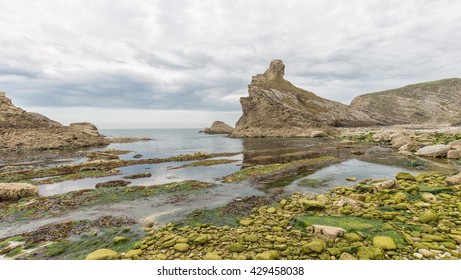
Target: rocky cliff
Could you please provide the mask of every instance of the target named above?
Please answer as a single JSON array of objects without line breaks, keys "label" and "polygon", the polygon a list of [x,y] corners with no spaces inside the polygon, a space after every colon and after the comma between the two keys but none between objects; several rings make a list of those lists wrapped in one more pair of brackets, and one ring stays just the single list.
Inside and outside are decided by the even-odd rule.
[{"label": "rocky cliff", "polygon": [[64,126],[40,114],[27,112],[13,105],[10,99],[6,97],[5,93],[0,92],[0,151],[42,150],[55,149],[65,149],[87,147],[105,145],[109,144],[108,140],[100,136],[95,126],[89,123],[79,123],[68,126]]},{"label": "rocky cliff", "polygon": [[374,119],[383,121],[386,125],[399,124],[437,124],[444,123],[459,125],[461,124],[461,79],[454,78],[410,85],[396,89],[362,95],[355,98],[351,103],[351,108],[364,112]]},{"label": "rocky cliff", "polygon": [[233,128],[225,123],[221,121],[214,121],[211,126],[210,128],[205,128],[203,132],[209,134],[230,134],[233,130]]},{"label": "rocky cliff", "polygon": [[373,119],[363,112],[355,110],[344,104],[319,97],[313,93],[296,87],[283,78],[285,66],[281,60],[273,60],[264,74],[253,76],[252,81],[248,88],[249,96],[240,98],[243,113],[231,135],[233,137],[264,137],[268,136],[275,137],[309,136],[318,135],[320,131],[327,135],[334,135],[338,133],[335,127],[351,127],[377,125],[381,124],[380,120]]}]

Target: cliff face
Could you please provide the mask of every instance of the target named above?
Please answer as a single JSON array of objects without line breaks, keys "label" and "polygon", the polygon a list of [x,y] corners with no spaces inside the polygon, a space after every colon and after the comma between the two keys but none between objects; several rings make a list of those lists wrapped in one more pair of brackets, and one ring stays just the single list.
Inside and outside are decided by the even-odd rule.
[{"label": "cliff face", "polygon": [[52,127],[61,127],[63,126],[59,123],[51,120],[44,116],[37,113],[30,113],[25,111],[20,108],[13,105],[10,99],[6,96],[4,92],[0,92],[0,129],[5,128],[29,128]]},{"label": "cliff face", "polygon": [[329,136],[337,134],[335,127],[350,127],[376,125],[380,124],[379,120],[373,119],[364,113],[353,109],[346,105],[319,97],[313,93],[296,87],[283,78],[285,66],[281,60],[274,60],[264,74],[259,74],[253,77],[251,83],[248,87],[249,96],[240,98],[243,113],[231,135],[233,137],[264,137],[268,136],[275,137],[310,136],[315,132],[322,131]]},{"label": "cliff face", "polygon": [[110,143],[100,136],[95,126],[88,123],[71,124],[70,126],[64,126],[40,114],[27,112],[20,108],[13,105],[10,99],[6,97],[5,93],[0,92],[0,151],[44,150],[53,149],[62,149],[77,148],[106,145]]},{"label": "cliff face", "polygon": [[423,124],[427,123],[432,124],[448,123],[457,125],[461,124],[461,79],[447,79],[411,85],[396,89],[362,95],[355,98],[351,103],[351,108],[361,111],[367,114],[375,120],[382,120],[386,125],[397,124]]}]

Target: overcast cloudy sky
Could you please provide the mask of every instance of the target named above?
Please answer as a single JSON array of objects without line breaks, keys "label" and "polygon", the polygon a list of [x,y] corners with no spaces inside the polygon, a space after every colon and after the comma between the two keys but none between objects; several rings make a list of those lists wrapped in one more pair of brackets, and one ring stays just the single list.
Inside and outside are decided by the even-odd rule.
[{"label": "overcast cloudy sky", "polygon": [[331,1],[259,0],[160,0],[78,1],[19,0],[0,2],[0,91],[5,91],[15,104],[29,111],[39,112],[65,124],[80,121],[90,121],[103,128],[203,127],[218,119],[234,124],[241,113],[239,97],[247,95],[247,86],[252,76],[265,70],[272,59],[282,59],[286,64],[285,79],[322,97],[346,103],[359,94],[403,86],[407,84],[452,77],[461,77],[461,1],[400,0],[396,1],[344,0]]}]

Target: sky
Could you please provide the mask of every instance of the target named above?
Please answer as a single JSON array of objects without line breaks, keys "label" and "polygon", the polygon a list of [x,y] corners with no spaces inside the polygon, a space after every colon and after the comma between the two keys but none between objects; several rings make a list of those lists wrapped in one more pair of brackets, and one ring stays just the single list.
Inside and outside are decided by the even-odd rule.
[{"label": "sky", "polygon": [[281,59],[286,64],[285,79],[322,97],[348,104],[357,95],[404,86],[410,84],[446,78],[461,77],[461,1],[400,0],[396,1],[358,0],[270,0],[147,0],[89,1],[16,0],[0,2],[0,91],[6,92],[16,105],[28,111],[38,112],[66,125],[72,122],[90,121],[100,128],[202,128],[210,125],[215,120],[222,120],[233,126],[241,115],[240,97],[248,96],[247,87],[253,75],[264,72],[272,59]]}]

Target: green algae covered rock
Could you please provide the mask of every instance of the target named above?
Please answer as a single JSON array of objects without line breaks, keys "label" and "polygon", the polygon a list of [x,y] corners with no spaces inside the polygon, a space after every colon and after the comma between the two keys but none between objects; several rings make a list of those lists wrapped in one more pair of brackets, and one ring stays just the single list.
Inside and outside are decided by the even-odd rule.
[{"label": "green algae covered rock", "polygon": [[205,234],[199,234],[193,241],[194,244],[203,244],[207,242],[209,238],[209,236]]},{"label": "green algae covered rock", "polygon": [[205,255],[203,258],[205,260],[222,260],[222,257],[216,252],[210,252],[206,254]]},{"label": "green algae covered rock", "polygon": [[301,200],[301,205],[302,203],[303,208],[305,211],[310,210],[320,210],[325,208],[325,204],[323,202],[315,200]]},{"label": "green algae covered rock", "polygon": [[190,247],[191,246],[186,243],[177,243],[179,244],[175,244],[173,248],[177,251],[181,252],[185,252],[185,251],[189,250]]},{"label": "green algae covered rock", "polygon": [[306,244],[302,247],[303,252],[308,253],[314,252],[316,253],[320,253],[324,251],[326,247],[326,244],[324,240],[314,238],[312,241]]},{"label": "green algae covered rock", "polygon": [[235,242],[235,243],[230,244],[228,248],[229,248],[230,251],[239,253],[244,251],[245,249],[243,245],[239,242]]},{"label": "green algae covered rock", "polygon": [[129,250],[125,255],[126,258],[134,258],[136,256],[140,256],[142,254],[142,250],[140,249],[137,249],[133,250]]},{"label": "green algae covered rock", "polygon": [[240,225],[245,226],[249,226],[253,224],[255,222],[251,219],[243,219],[245,220],[240,220]]},{"label": "green algae covered rock", "polygon": [[86,260],[114,260],[119,258],[119,254],[116,252],[112,250],[108,249],[99,249],[87,255]]},{"label": "green algae covered rock", "polygon": [[362,241],[362,237],[360,235],[356,233],[351,232],[349,233],[345,233],[343,236],[343,238],[350,242]]},{"label": "green algae covered rock", "polygon": [[340,255],[339,260],[356,260],[358,259],[351,254],[346,252],[344,252]]},{"label": "green algae covered rock", "polygon": [[372,242],[374,247],[380,248],[384,250],[393,250],[397,249],[397,247],[392,237],[386,236],[374,236]]},{"label": "green algae covered rock", "polygon": [[251,234],[252,235],[248,235],[244,237],[244,241],[249,242],[257,242],[259,238],[257,235]]},{"label": "green algae covered rock", "polygon": [[115,244],[121,243],[125,242],[129,240],[127,237],[121,236],[115,236],[112,241]]},{"label": "green algae covered rock", "polygon": [[383,260],[384,258],[384,253],[383,249],[376,247],[372,246],[374,247],[360,247],[357,252],[357,255],[360,260]]},{"label": "green algae covered rock", "polygon": [[281,257],[279,257],[279,253],[276,251],[267,251],[260,253],[255,256],[254,259],[257,260],[277,260]]},{"label": "green algae covered rock", "polygon": [[419,221],[426,224],[432,222],[432,221],[436,221],[439,219],[439,215],[432,210],[428,210],[424,212],[419,216]]},{"label": "green algae covered rock", "polygon": [[397,180],[401,180],[416,181],[416,178],[412,175],[409,173],[403,172],[399,172],[396,177]]}]

